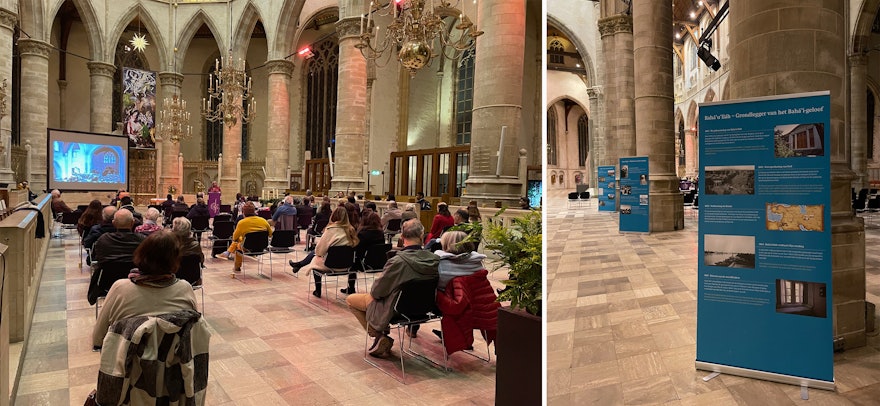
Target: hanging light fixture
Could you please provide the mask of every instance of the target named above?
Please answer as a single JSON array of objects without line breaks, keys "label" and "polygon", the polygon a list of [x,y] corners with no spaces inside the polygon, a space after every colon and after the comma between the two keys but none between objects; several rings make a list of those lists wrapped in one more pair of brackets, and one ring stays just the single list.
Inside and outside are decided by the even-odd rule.
[{"label": "hanging light fixture", "polygon": [[170,141],[175,144],[183,140],[190,138],[192,134],[192,129],[189,124],[190,114],[186,109],[186,101],[179,98],[179,94],[174,94],[172,98],[165,98],[163,102],[163,108],[161,112],[161,120],[159,124],[159,134],[162,138]]},{"label": "hanging light fixture", "polygon": [[[376,61],[385,56],[390,59],[390,55],[396,50],[398,62],[414,76],[419,69],[430,65],[433,59],[437,57],[455,60],[464,52],[473,48],[475,44],[475,38],[483,34],[464,12],[458,12],[460,1],[453,5],[448,0],[438,0],[439,4],[435,6],[435,0],[372,0],[366,15],[361,16],[360,42],[356,46],[367,60]],[[373,14],[391,17],[391,21],[381,34],[378,25],[373,29]],[[457,23],[450,29],[443,20],[443,16],[454,17],[458,13]],[[453,31],[457,31],[457,35],[453,35]],[[434,49],[435,41],[438,49]]]},{"label": "hanging light fixture", "polygon": [[[244,61],[239,57],[236,61],[233,57],[232,42],[231,1],[227,7],[229,18],[230,48],[225,58],[215,60],[215,67],[214,72],[208,76],[208,97],[202,99],[201,114],[204,119],[211,122],[222,121],[226,127],[235,126],[239,119],[244,123],[252,121],[256,116],[256,103],[251,93],[252,78],[247,75]],[[247,110],[243,105],[243,100],[248,100]]]},{"label": "hanging light fixture", "polygon": [[144,52],[146,47],[150,44],[147,40],[145,35],[141,34],[141,28],[139,10],[138,13],[138,33],[133,35],[129,42],[135,51]]}]

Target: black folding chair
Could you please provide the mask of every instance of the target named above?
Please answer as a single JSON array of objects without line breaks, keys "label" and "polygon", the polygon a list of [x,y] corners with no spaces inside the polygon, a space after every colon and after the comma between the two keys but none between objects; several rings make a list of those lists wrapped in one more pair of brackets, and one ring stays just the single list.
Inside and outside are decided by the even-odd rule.
[{"label": "black folding chair", "polygon": [[[401,382],[406,384],[404,357],[406,355],[421,360],[439,367],[440,363],[414,351],[412,347],[413,338],[409,338],[409,344],[405,343],[407,336],[404,332],[405,328],[441,320],[442,316],[436,304],[436,298],[437,278],[430,279],[409,281],[402,286],[396,298],[389,298],[385,300],[394,300],[394,315],[389,324],[389,329],[397,329],[402,378],[384,369],[377,363],[371,359],[368,353],[371,340],[368,334],[366,335],[364,357],[365,361]],[[446,362],[447,358],[442,335],[440,336],[443,352],[444,363],[442,366],[444,371],[448,370]]]},{"label": "black folding chair", "polygon": [[179,279],[185,280],[190,283],[194,290],[200,290],[202,298],[202,313],[205,314],[205,308],[204,293],[202,275],[202,270],[204,266],[201,261],[201,256],[196,254],[193,254],[181,257],[179,268],[176,275]]},{"label": "black folding chair", "polygon": [[201,237],[202,233],[207,232],[212,230],[209,226],[210,216],[194,216],[191,220],[191,230],[195,235],[198,242],[201,243]]},{"label": "black folding chair", "polygon": [[[355,248],[351,246],[330,246],[328,252],[324,259],[324,266],[331,270],[325,271],[314,269],[312,270],[308,285],[308,301],[312,304],[312,282],[318,283],[313,276],[322,277],[322,283],[324,288],[324,292],[323,296],[327,305],[326,311],[329,311],[328,283],[327,278],[334,277],[336,282],[334,290],[336,291],[336,298],[338,301],[339,295],[338,296],[339,277],[346,276],[346,283],[349,274],[357,271],[352,269],[355,262]],[[337,272],[333,269],[342,269]]]},{"label": "black folding chair", "polygon": [[232,212],[232,205],[226,204],[222,204],[220,205],[219,206],[219,212],[222,213],[227,213],[231,214]]},{"label": "black folding chair", "polygon": [[[304,230],[308,230],[311,225],[313,221],[314,213],[304,214],[297,213],[297,225],[298,229]],[[296,239],[298,243],[300,240],[299,233],[297,233]]]},{"label": "black folding chair", "polygon": [[[254,231],[246,234],[242,243],[239,248],[239,253],[245,256],[250,257],[255,259],[269,252],[267,249],[269,244],[269,235],[268,231]],[[265,277],[262,271],[263,262],[261,258],[259,260],[258,275]],[[272,265],[270,261],[270,270],[269,279],[272,280]],[[245,276],[245,272],[242,266],[242,281]]]},{"label": "black folding chair", "polygon": [[207,238],[211,241],[213,241],[212,252],[212,257],[226,250],[229,246],[231,242],[231,238],[234,232],[235,224],[231,221],[214,221],[212,232],[212,235]]},{"label": "black folding chair", "polygon": [[401,232],[401,225],[402,219],[390,219],[386,225],[384,231],[388,243],[391,244],[394,236],[395,236]]},{"label": "black folding chair", "polygon": [[[284,254],[284,258],[286,259],[286,254],[291,253],[295,253],[295,260],[299,259],[294,249],[296,234],[298,234],[298,230],[294,229],[288,230],[276,230],[273,232],[270,243],[267,249],[268,249],[270,261],[270,268],[272,261],[272,254]],[[294,276],[298,277],[298,273],[294,273]]]},{"label": "black folding chair", "polygon": [[591,206],[591,200],[590,192],[588,191],[584,191],[579,194],[579,198],[580,202],[586,203],[587,207]]},{"label": "black folding chair", "polygon": [[306,251],[310,250],[309,248],[313,245],[316,239],[321,237],[324,229],[329,223],[329,219],[324,219],[317,222],[313,224],[311,228],[312,232],[311,233],[307,231],[306,246]]},{"label": "black folding chair", "polygon": [[87,295],[89,302],[95,304],[95,317],[98,317],[100,301],[105,298],[112,285],[118,280],[127,278],[131,270],[136,267],[133,262],[127,261],[120,261],[118,262],[110,261],[99,262],[99,269],[92,274]]},{"label": "black folding chair", "polygon": [[386,263],[388,259],[387,253],[392,250],[392,243],[387,243],[385,244],[376,244],[368,247],[363,257],[360,262],[360,269],[364,274],[364,288],[363,292],[369,292],[367,277],[370,276],[375,280],[375,274],[383,272]]},{"label": "black folding chair", "polygon": [[60,221],[62,230],[69,230],[77,228],[77,224],[83,212],[76,211],[71,212],[61,213]]},{"label": "black folding chair", "polygon": [[568,194],[568,207],[571,208],[573,204],[576,205],[580,205],[579,196],[577,192],[572,192]]}]

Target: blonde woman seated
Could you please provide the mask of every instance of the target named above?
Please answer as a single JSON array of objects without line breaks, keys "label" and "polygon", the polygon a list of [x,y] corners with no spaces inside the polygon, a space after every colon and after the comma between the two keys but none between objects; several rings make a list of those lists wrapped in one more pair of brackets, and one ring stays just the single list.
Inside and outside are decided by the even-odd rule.
[{"label": "blonde woman seated", "polygon": [[458,231],[446,231],[440,238],[441,249],[434,252],[440,258],[439,267],[439,274],[438,289],[444,291],[449,281],[456,277],[470,275],[485,268],[482,261],[488,257],[475,251],[473,242],[462,242],[467,236],[466,232]]},{"label": "blonde woman seated", "polygon": [[178,279],[175,274],[179,266],[180,249],[177,238],[170,232],[162,230],[153,233],[142,242],[134,252],[133,261],[137,268],[132,269],[128,278],[115,281],[107,295],[93,331],[93,348],[100,348],[110,325],[119,320],[136,316],[153,316],[183,310],[196,310],[196,300],[191,286],[188,282]]},{"label": "blonde woman seated", "polygon": [[180,247],[180,256],[183,257],[193,255],[198,255],[200,259],[199,263],[203,263],[205,258],[204,254],[197,240],[195,239],[191,230],[191,224],[190,220],[184,217],[178,217],[173,220],[172,230],[171,230],[177,239]]},{"label": "blonde woman seated", "polygon": [[[318,242],[314,251],[301,261],[297,262],[290,262],[294,274],[304,269],[307,273],[315,270],[327,272],[332,271],[343,271],[347,269],[333,269],[327,268],[324,264],[328,249],[333,246],[348,246],[355,247],[358,243],[358,238],[355,230],[350,224],[346,208],[340,204],[332,213],[329,220],[329,223],[324,230],[322,235]],[[312,295],[321,298],[321,278],[319,274],[314,275],[316,288]]]}]

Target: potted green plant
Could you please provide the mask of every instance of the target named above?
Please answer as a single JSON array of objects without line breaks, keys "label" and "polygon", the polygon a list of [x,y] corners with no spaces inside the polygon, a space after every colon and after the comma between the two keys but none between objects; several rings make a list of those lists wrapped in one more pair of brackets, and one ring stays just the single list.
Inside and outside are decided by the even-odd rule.
[{"label": "potted green plant", "polygon": [[482,243],[485,251],[493,254],[496,259],[492,271],[507,268],[509,278],[502,281],[505,286],[497,300],[501,302],[510,301],[510,305],[499,308],[496,347],[497,362],[496,375],[496,405],[541,404],[542,344],[542,325],[541,321],[543,264],[542,259],[542,226],[541,211],[533,210],[524,216],[512,218],[506,226],[499,216],[505,212],[503,208],[484,225],[478,223],[458,226],[469,233],[469,238]]}]

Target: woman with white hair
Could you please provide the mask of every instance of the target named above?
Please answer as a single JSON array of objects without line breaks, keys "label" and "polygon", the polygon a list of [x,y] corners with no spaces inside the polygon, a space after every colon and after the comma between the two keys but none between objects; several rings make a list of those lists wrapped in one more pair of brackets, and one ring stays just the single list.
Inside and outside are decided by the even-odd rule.
[{"label": "woman with white hair", "polygon": [[200,263],[204,263],[204,255],[198,242],[193,236],[191,229],[191,224],[190,220],[184,217],[178,217],[173,220],[171,232],[177,237],[180,248],[180,256],[183,257],[191,255],[198,255],[200,259]]},{"label": "woman with white hair", "polygon": [[461,242],[467,238],[466,232],[458,231],[447,231],[441,235],[440,239],[441,249],[434,252],[440,259],[438,271],[439,271],[438,289],[444,291],[449,281],[458,276],[467,276],[485,268],[482,261],[487,258],[486,255],[476,252],[472,242]]},{"label": "woman with white hair", "polygon": [[143,224],[135,228],[135,232],[143,234],[148,236],[154,232],[162,229],[163,227],[157,223],[157,221],[160,215],[159,211],[156,208],[150,207],[143,216],[144,220]]}]

